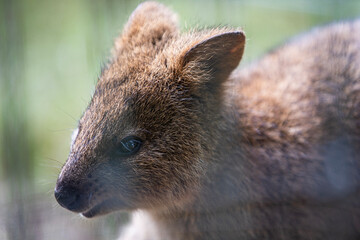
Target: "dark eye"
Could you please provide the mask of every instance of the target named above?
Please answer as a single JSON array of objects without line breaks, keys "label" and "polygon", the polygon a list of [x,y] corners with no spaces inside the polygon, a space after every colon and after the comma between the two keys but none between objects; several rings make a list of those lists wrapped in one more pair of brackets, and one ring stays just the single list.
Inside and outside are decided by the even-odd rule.
[{"label": "dark eye", "polygon": [[133,136],[129,136],[121,140],[117,147],[116,151],[118,155],[123,156],[130,156],[138,152],[142,144],[142,140],[140,138]]}]

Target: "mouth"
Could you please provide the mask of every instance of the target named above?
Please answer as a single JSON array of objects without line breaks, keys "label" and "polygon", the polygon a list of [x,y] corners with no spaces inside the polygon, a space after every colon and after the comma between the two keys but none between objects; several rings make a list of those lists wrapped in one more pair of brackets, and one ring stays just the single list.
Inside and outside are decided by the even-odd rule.
[{"label": "mouth", "polygon": [[118,199],[108,199],[100,203],[81,213],[79,214],[82,216],[86,218],[92,218],[96,216],[99,216],[104,215],[108,213],[126,208],[125,203],[121,201]]}]

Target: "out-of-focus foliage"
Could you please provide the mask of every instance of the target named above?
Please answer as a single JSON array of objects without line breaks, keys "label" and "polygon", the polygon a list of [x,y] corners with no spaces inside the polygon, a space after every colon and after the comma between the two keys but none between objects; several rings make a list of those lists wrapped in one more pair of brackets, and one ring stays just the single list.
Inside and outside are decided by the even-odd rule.
[{"label": "out-of-focus foliage", "polygon": [[[60,168],[67,158],[71,132],[77,126],[77,120],[89,101],[102,65],[106,60],[114,39],[120,31],[128,16],[140,1],[112,0],[101,1],[89,0],[72,1],[68,0],[56,1],[34,0],[1,0],[0,5],[0,203],[0,239],[78,239],[114,239],[118,229],[118,224],[126,221],[125,214],[115,214],[95,220],[85,221],[61,208],[55,202],[52,193]],[[278,0],[273,1],[263,0],[179,0],[175,1],[166,0],[162,1],[179,14],[182,30],[198,27],[226,25],[243,27],[248,38],[243,65],[257,58],[271,48],[282,43],[285,39],[316,25],[360,16],[360,0],[298,0],[294,1]]]}]

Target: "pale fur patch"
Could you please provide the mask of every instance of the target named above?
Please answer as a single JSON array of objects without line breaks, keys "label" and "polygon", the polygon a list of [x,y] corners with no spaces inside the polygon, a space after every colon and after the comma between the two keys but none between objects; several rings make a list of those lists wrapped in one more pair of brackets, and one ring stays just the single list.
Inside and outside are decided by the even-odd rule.
[{"label": "pale fur patch", "polygon": [[[73,145],[78,134],[79,129],[77,127],[73,132],[71,136],[70,151],[72,150],[73,146]],[[63,178],[62,177],[64,173],[66,168],[64,167],[63,167],[59,175],[59,178]]]},{"label": "pale fur patch", "polygon": [[131,214],[131,222],[126,226],[122,230],[120,236],[118,240],[159,240],[164,239],[164,236],[160,236],[159,229],[151,215],[149,214],[145,211],[141,210],[137,210]]},{"label": "pale fur patch", "polygon": [[70,149],[72,149],[72,147],[78,134],[79,130],[77,127],[73,132],[71,136],[71,142]]}]

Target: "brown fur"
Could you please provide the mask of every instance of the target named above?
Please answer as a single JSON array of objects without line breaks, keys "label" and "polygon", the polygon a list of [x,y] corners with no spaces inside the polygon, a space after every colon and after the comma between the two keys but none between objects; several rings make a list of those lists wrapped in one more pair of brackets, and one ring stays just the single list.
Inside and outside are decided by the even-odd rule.
[{"label": "brown fur", "polygon": [[[102,74],[93,97],[79,123],[79,131],[73,144],[69,158],[58,179],[56,193],[59,203],[70,210],[92,217],[121,209],[128,210],[142,209],[140,215],[152,223],[140,225],[140,217],[134,217],[133,227],[139,226],[134,235],[134,227],[123,234],[122,238],[171,239],[360,239],[360,217],[359,188],[360,180],[360,21],[339,23],[316,29],[289,42],[250,66],[233,71],[237,66],[244,51],[245,37],[241,30],[222,28],[184,33],[179,32],[175,15],[161,4],[146,1],[135,10],[115,44],[112,59]],[[134,156],[118,157],[115,153],[119,141],[129,135],[137,136],[143,140],[142,148]],[[67,203],[60,199],[67,194]]]}]

